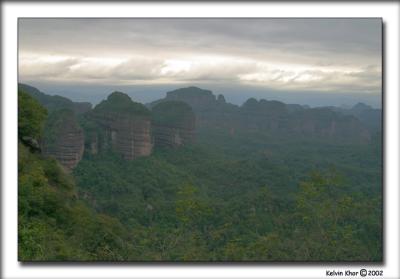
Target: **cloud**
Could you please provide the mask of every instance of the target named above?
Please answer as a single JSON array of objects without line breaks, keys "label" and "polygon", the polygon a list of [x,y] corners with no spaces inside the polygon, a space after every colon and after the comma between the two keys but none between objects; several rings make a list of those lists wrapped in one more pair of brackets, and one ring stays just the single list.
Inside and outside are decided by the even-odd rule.
[{"label": "cloud", "polygon": [[355,90],[369,92],[375,90],[380,91],[381,75],[381,19],[19,19],[19,52],[20,58],[19,69],[21,78],[59,81],[126,84],[143,83],[176,83],[189,82],[250,84],[280,89],[323,90]]},{"label": "cloud", "polygon": [[309,69],[295,71],[291,70],[265,68],[260,71],[239,76],[243,82],[252,83],[257,83],[260,85],[264,85],[270,88],[278,88],[284,90],[300,90],[323,91],[350,92],[376,93],[381,91],[381,71],[375,66],[370,66],[365,68],[348,71],[341,71],[329,69],[317,70],[311,68]]},{"label": "cloud", "polygon": [[19,60],[19,73],[25,77],[35,77],[39,78],[44,77],[60,77],[68,75],[71,67],[76,64],[79,60],[75,58],[63,57],[52,57],[52,59],[44,59],[39,57],[35,59],[23,58]]}]

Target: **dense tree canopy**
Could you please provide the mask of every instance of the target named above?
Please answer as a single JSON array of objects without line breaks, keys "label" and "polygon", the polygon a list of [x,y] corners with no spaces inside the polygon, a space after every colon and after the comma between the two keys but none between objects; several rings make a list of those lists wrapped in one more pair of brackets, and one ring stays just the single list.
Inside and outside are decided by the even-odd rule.
[{"label": "dense tree canopy", "polygon": [[46,109],[41,106],[38,101],[25,92],[20,90],[18,93],[18,101],[19,105],[18,112],[18,134],[20,139],[27,137],[38,138],[42,132],[44,121],[47,115]]}]

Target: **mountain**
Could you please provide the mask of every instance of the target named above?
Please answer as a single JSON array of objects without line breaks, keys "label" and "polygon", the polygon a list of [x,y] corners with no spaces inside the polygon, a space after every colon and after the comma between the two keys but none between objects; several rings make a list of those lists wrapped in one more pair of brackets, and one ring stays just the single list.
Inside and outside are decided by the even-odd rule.
[{"label": "mountain", "polygon": [[[72,173],[66,171],[55,159],[45,155],[39,150],[35,149],[21,138],[28,138],[38,140],[43,137],[43,129],[46,118],[46,109],[36,100],[21,89],[18,94],[19,101],[18,120],[19,131],[18,152],[18,260],[26,262],[61,261],[112,261],[126,259],[127,253],[131,259],[137,258],[137,254],[131,243],[129,230],[116,219],[108,215],[98,213],[92,208],[86,205],[80,197]],[[61,116],[68,119],[73,111],[67,111]],[[50,122],[56,125],[58,119],[54,119]]]},{"label": "mountain", "polygon": [[303,106],[293,104],[287,105],[279,101],[250,98],[240,107],[226,102],[224,96],[220,95],[217,98],[211,91],[202,89],[195,87],[189,87],[167,92],[166,97],[149,104],[150,107],[166,101],[181,101],[186,103],[191,106],[196,115],[196,122],[199,129],[216,129],[228,131],[232,134],[239,132],[254,132],[271,133],[276,136],[284,137],[291,136],[298,136],[308,138],[346,142],[353,142],[364,143],[370,141],[371,135],[365,124],[353,114],[344,114],[329,108],[323,108],[313,109]]},{"label": "mountain", "polygon": [[382,133],[382,109],[375,109],[370,106],[363,103],[358,103],[352,107],[325,107],[344,115],[351,115],[355,117],[361,121],[366,128],[372,133]]},{"label": "mountain", "polygon": [[190,106],[183,102],[179,101],[165,101],[167,102],[162,102],[156,105],[152,108],[153,120],[153,131],[155,143],[156,146],[165,147],[178,147],[184,145],[193,143],[195,138],[195,115]]},{"label": "mountain", "polygon": [[382,110],[380,109],[375,109],[369,106],[362,103],[358,103],[349,110],[348,111],[349,114],[353,115],[362,121],[362,123],[372,131],[377,132],[375,131],[381,132],[382,130]]},{"label": "mountain", "polygon": [[75,103],[64,97],[47,95],[28,85],[19,84],[20,90],[28,90],[30,95],[47,107],[50,113],[45,126],[43,139],[41,145],[45,154],[55,157],[69,170],[75,167],[82,158],[84,150],[93,155],[112,149],[128,160],[150,155],[153,151],[153,147],[176,147],[193,143],[196,134],[205,135],[213,131],[224,131],[232,137],[236,134],[257,133],[279,138],[295,137],[346,143],[365,143],[371,140],[371,127],[379,124],[376,117],[379,112],[363,104],[358,104],[350,109],[332,107],[318,108],[310,108],[293,104],[288,105],[278,101],[250,98],[241,107],[228,103],[222,95],[215,96],[212,91],[194,87],[183,88],[168,92],[164,98],[148,104],[148,108],[142,104],[132,101],[128,95],[121,92],[114,92],[92,109],[88,105],[83,112],[81,103]]},{"label": "mountain", "polygon": [[181,88],[166,93],[166,100],[182,101],[187,103],[196,110],[201,109],[212,107],[216,104],[216,98],[212,92],[213,91],[203,89],[196,87],[189,87],[185,88]]},{"label": "mountain", "polygon": [[[43,136],[40,140],[40,145],[43,150],[43,154],[56,158],[67,170],[71,170],[78,164],[82,157],[85,149],[90,154],[94,155],[107,150],[113,150],[129,161],[142,156],[149,156],[152,152],[154,141],[158,147],[176,147],[194,142],[195,134],[195,116],[190,106],[182,102],[173,101],[159,104],[151,111],[141,104],[133,101],[127,94],[120,92],[114,92],[92,109],[88,106],[83,110],[82,103],[75,103],[64,97],[47,95],[35,88],[24,84],[19,84],[20,91],[26,92],[48,109],[49,115],[45,120]],[[25,141],[32,141],[26,137]]]},{"label": "mountain", "polygon": [[101,149],[111,148],[128,160],[143,156],[147,156],[151,154],[153,146],[151,135],[151,113],[144,105],[132,101],[128,95],[120,92],[114,92],[108,96],[107,100],[104,100],[91,111],[87,114],[87,118],[95,123],[98,132],[96,137],[101,146]]},{"label": "mountain", "polygon": [[36,88],[26,84],[18,83],[18,89],[23,91],[29,94],[33,97],[50,112],[60,109],[69,109],[73,111],[77,114],[81,114],[86,112],[90,110],[92,106],[89,102],[74,102],[67,98],[60,96],[56,95],[52,96],[42,92]]},{"label": "mountain", "polygon": [[[54,100],[50,98],[52,97],[40,92],[36,89],[29,88],[35,94],[28,94],[21,86],[18,93],[19,99],[19,109],[21,110],[19,115],[24,116],[19,121],[19,133],[21,141],[33,149],[40,151],[45,155],[56,158],[65,169],[70,171],[78,164],[82,157],[84,149],[84,140],[83,131],[78,122],[76,114],[71,108],[72,101],[67,99],[57,103],[57,106],[53,106],[50,111],[40,104],[40,100]],[[40,120],[40,135],[38,134],[33,137],[26,134],[32,135],[32,125],[39,125],[37,119],[39,115],[43,116]],[[23,107],[36,108],[34,115],[27,115]]]}]

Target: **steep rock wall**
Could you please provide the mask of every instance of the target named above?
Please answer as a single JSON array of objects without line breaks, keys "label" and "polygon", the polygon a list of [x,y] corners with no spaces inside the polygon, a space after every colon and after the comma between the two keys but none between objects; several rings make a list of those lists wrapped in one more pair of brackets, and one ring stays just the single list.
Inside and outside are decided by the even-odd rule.
[{"label": "steep rock wall", "polygon": [[[151,120],[150,113],[143,105],[134,102],[125,94],[118,92],[114,92],[104,101],[97,106],[89,115],[90,119],[99,125],[100,129],[104,130],[100,135],[101,149],[111,148],[120,154],[127,160],[131,160],[141,156],[147,156],[151,154],[153,145],[151,134]],[[99,148],[93,148],[96,150]]]},{"label": "steep rock wall", "polygon": [[84,150],[84,136],[82,128],[79,125],[72,110],[60,110],[52,113],[49,117],[45,126],[45,132],[42,144],[43,153],[48,156],[52,156],[58,160],[67,170],[71,170],[78,164],[82,157]]},{"label": "steep rock wall", "polygon": [[158,104],[152,108],[153,118],[153,132],[155,145],[161,147],[166,147],[175,148],[183,145],[192,144],[195,140],[195,116],[193,111],[190,106],[183,102],[177,101],[167,101]]}]

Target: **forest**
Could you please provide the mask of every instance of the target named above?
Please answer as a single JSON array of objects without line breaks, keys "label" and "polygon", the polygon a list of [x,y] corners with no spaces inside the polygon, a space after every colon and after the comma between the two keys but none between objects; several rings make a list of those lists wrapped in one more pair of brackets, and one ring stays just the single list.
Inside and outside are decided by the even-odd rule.
[{"label": "forest", "polygon": [[[30,261],[235,262],[350,262],[379,262],[383,261],[382,232],[382,130],[379,111],[359,105],[350,110],[334,107],[314,109],[272,101],[250,99],[241,106],[233,105],[207,91],[192,87],[168,92],[165,99],[143,105],[135,102],[121,92],[115,92],[93,109],[58,96],[47,95],[32,87],[19,84],[18,109],[18,217],[19,261]],[[69,129],[75,140],[66,142],[64,131]],[[131,136],[137,145],[127,145]],[[60,161],[55,151],[64,152]],[[60,145],[65,149],[53,149]]]}]

